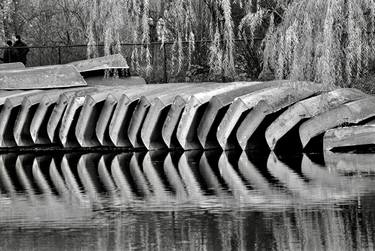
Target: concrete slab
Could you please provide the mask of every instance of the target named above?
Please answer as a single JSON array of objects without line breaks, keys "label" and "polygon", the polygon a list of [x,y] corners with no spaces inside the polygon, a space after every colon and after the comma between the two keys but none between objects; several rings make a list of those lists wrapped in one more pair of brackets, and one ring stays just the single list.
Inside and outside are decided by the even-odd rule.
[{"label": "concrete slab", "polygon": [[24,98],[22,102],[20,111],[17,116],[15,123],[15,126],[13,132],[14,136],[17,146],[30,146],[35,144],[31,136],[31,123],[33,119],[34,121],[35,116],[39,116],[41,114],[36,114],[36,111],[40,103],[43,99],[43,97],[47,97],[51,100],[57,100],[60,95],[64,90],[59,89],[54,90],[49,90],[29,95]]},{"label": "concrete slab", "polygon": [[0,71],[5,70],[12,70],[21,69],[25,69],[25,65],[21,62],[17,62],[13,63],[4,63],[0,64]]},{"label": "concrete slab", "polygon": [[34,67],[17,70],[6,70],[0,71],[0,89],[4,89],[8,90],[15,89],[38,89],[61,88],[82,86],[86,86],[87,84],[83,78],[76,69],[75,67],[67,65],[56,65],[54,66],[50,66]]},{"label": "concrete slab", "polygon": [[15,94],[7,97],[3,103],[5,97],[0,98],[0,107],[2,107],[0,114],[0,147],[12,147],[17,146],[13,134],[13,130],[15,126],[16,119],[21,108],[22,101],[26,96],[38,93],[41,91],[34,90],[32,91],[27,91]]},{"label": "concrete slab", "polygon": [[200,149],[202,147],[199,142],[197,134],[197,128],[209,101],[213,96],[217,95],[246,86],[250,86],[258,84],[256,82],[234,82],[232,83],[227,83],[221,86],[214,89],[209,90],[191,96],[182,114],[177,128],[176,135],[178,141],[184,150]]},{"label": "concrete slab", "polygon": [[255,132],[258,128],[263,127],[263,129],[260,133],[263,139],[265,130],[269,125],[271,121],[267,121],[267,118],[278,112],[283,109],[297,102],[305,99],[317,94],[323,93],[329,91],[329,88],[313,83],[310,84],[303,85],[296,88],[289,88],[275,96],[271,95],[269,96],[265,96],[244,118],[237,130],[236,135],[238,143],[243,150],[247,149],[250,139]]},{"label": "concrete slab", "polygon": [[98,92],[86,95],[84,103],[82,107],[82,111],[79,116],[77,124],[80,125],[75,128],[75,134],[76,138],[81,147],[93,147],[101,145],[96,136],[96,130],[97,126],[103,124],[108,126],[108,120],[103,121],[100,119],[104,116],[99,116],[104,112],[108,111],[102,111],[106,100],[109,95],[112,97],[119,97],[121,94],[126,92],[127,87],[115,87],[113,88],[103,89]]},{"label": "concrete slab", "polygon": [[264,89],[236,98],[230,106],[224,116],[217,130],[216,136],[219,143],[222,149],[227,150],[235,148],[237,145],[237,141],[235,136],[237,129],[244,118],[251,109],[260,101],[265,99],[265,97],[273,96],[277,96],[292,87],[297,86],[306,82],[291,81],[289,82],[282,82],[280,86],[275,86]]},{"label": "concrete slab", "polygon": [[268,145],[271,150],[275,149],[278,141],[298,124],[303,120],[310,118],[334,108],[340,105],[345,103],[363,98],[363,97],[367,95],[360,91],[355,89],[346,88],[342,88],[336,90],[313,97],[299,102],[289,108],[278,117],[267,129],[265,134]]},{"label": "concrete slab", "polygon": [[81,73],[85,72],[101,70],[116,69],[128,69],[129,67],[127,63],[125,58],[120,54],[114,54],[112,55],[111,55],[84,60],[72,62],[68,64],[73,66]]},{"label": "concrete slab", "polygon": [[79,119],[82,112],[81,112],[84,106],[86,98],[91,95],[95,95],[97,93],[101,93],[105,92],[112,87],[98,87],[97,90],[87,91],[80,93],[76,94],[73,98],[70,99],[70,103],[68,104],[65,112],[62,118],[61,123],[59,134],[59,138],[61,143],[64,147],[73,147],[80,146],[76,135],[76,131],[77,125],[81,126],[79,123]]},{"label": "concrete slab", "polygon": [[[172,100],[172,97],[174,94],[184,90],[187,88],[192,88],[196,85],[192,84],[187,84],[180,83],[176,84],[173,84],[167,88],[158,89],[154,91],[148,95],[144,95],[140,98],[138,103],[135,108],[129,124],[128,130],[128,134],[129,140],[134,148],[141,148],[145,147],[145,146],[142,140],[141,134],[143,125],[150,108],[152,100],[156,98],[161,97],[166,101],[164,102],[170,102],[167,100]],[[173,90],[173,93],[166,94],[169,90]],[[159,105],[164,106],[163,101],[158,103]]]},{"label": "concrete slab", "polygon": [[[50,141],[50,142],[54,143],[58,143],[59,142],[58,135],[61,125],[61,121],[64,114],[68,105],[72,100],[74,96],[78,96],[82,97],[86,95],[86,93],[90,93],[95,91],[98,89],[96,88],[88,88],[83,90],[76,92],[78,91],[68,91],[62,94],[61,94],[59,98],[54,106],[47,123],[46,128],[47,134]],[[45,106],[44,105],[43,110],[48,110],[47,106]],[[44,103],[41,103],[42,107]]]},{"label": "concrete slab", "polygon": [[[45,144],[50,144],[52,143],[48,136],[47,129],[48,121],[52,115],[54,110],[55,106],[60,105],[59,101],[63,93],[67,94],[68,93],[66,89],[61,89],[57,90],[61,93],[58,97],[55,96],[45,95],[42,97],[37,107],[34,115],[31,121],[30,126],[30,134],[33,142],[38,145]],[[73,93],[84,90],[89,89],[87,87],[78,88],[74,88],[70,93]]]},{"label": "concrete slab", "polygon": [[197,129],[198,137],[199,141],[204,149],[210,149],[220,147],[217,141],[216,134],[217,127],[218,127],[230,105],[235,98],[263,89],[268,88],[272,86],[280,84],[280,82],[266,82],[264,83],[260,82],[253,85],[243,87],[220,94],[213,97],[211,99],[208,103]]},{"label": "concrete slab", "polygon": [[177,92],[179,95],[179,97],[187,97],[193,93],[206,90],[212,88],[216,88],[221,85],[214,83],[202,83],[200,84],[182,84],[177,88],[169,90],[155,98],[150,102],[150,107],[143,124],[141,131],[141,138],[143,143],[148,150],[155,150],[159,149],[166,148],[165,144],[162,137],[162,129],[167,116],[170,109],[175,99]]},{"label": "concrete slab", "polygon": [[311,139],[323,133],[329,129],[331,129],[347,123],[356,124],[362,121],[370,118],[375,116],[375,97],[370,97],[355,101],[344,104],[334,109],[328,111],[312,118],[301,125],[299,129],[299,133],[303,148],[305,148]]}]

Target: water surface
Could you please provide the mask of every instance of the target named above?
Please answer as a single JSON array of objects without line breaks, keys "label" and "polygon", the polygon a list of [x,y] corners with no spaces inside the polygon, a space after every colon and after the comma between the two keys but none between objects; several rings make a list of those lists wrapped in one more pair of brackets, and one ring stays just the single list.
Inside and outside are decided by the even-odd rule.
[{"label": "water surface", "polygon": [[266,249],[283,250],[332,250],[373,249],[375,237],[375,170],[374,166],[375,154],[351,154],[299,155],[286,157],[254,152],[192,152],[174,152],[124,153],[120,154],[78,153],[44,155],[26,154],[21,155],[11,154],[0,155],[0,250],[23,249],[48,250],[56,249],[75,250],[262,250]]}]

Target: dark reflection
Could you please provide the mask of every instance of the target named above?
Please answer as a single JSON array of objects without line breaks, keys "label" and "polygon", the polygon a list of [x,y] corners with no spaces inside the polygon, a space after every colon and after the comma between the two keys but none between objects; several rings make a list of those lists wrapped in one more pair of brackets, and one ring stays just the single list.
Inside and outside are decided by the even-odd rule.
[{"label": "dark reflection", "polygon": [[0,156],[0,244],[5,249],[24,249],[32,245],[42,249],[57,247],[65,249],[162,249],[243,250],[247,249],[308,250],[323,250],[370,249],[374,246],[375,206],[375,170],[373,166],[375,155],[324,153],[325,166],[314,162],[306,155],[283,158],[272,153],[266,156],[257,153],[243,152],[190,151],[182,153],[176,152],[165,152],[102,154],[97,153],[44,156],[4,154]]}]

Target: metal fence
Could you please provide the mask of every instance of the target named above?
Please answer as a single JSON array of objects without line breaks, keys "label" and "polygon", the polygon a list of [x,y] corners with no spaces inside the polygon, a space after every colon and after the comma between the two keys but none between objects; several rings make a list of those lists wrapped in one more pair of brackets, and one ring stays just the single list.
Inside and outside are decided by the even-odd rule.
[{"label": "metal fence", "polygon": [[[173,54],[177,54],[173,50],[173,43],[166,43],[162,44],[158,42],[152,43],[149,46],[151,57],[151,61],[152,69],[151,74],[147,76],[140,71],[139,74],[148,79],[149,82],[157,83],[189,81],[210,81],[212,77],[209,73],[208,58],[210,41],[199,41],[195,42],[195,50],[188,61],[188,42],[183,42],[183,53],[185,56],[180,71],[177,70],[177,64],[173,64]],[[70,45],[66,46],[29,46],[30,51],[27,56],[27,67],[48,65],[63,64],[87,58],[87,45]],[[244,67],[249,66],[248,62],[243,62],[249,59],[244,59],[249,50],[243,40],[237,40],[235,44],[236,50],[235,54],[236,58],[236,62],[241,62]],[[132,52],[136,47],[140,51],[145,44],[131,44],[127,43],[121,45],[121,52],[127,60],[130,66]],[[239,71],[238,76],[251,74],[251,69],[236,69]],[[98,45],[99,56],[104,56],[104,45]],[[3,51],[8,47],[0,47],[0,55],[3,55]],[[131,66],[132,73],[135,74],[134,70]],[[220,79],[220,76],[213,76]]]}]

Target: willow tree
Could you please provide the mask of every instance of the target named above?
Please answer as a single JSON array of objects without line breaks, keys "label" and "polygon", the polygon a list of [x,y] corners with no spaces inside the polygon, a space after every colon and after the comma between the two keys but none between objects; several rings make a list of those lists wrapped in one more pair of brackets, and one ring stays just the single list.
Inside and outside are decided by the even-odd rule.
[{"label": "willow tree", "polygon": [[[158,38],[162,43],[162,47],[165,42],[172,42],[172,64],[178,73],[182,68],[182,63],[185,57],[183,47],[186,42],[188,46],[187,60],[190,62],[192,54],[195,48],[197,12],[196,6],[200,4],[201,0],[151,0],[92,0],[87,1],[88,17],[88,54],[90,57],[98,55],[96,50],[98,43],[103,42],[105,47],[105,54],[111,53],[110,49],[115,45],[117,51],[119,51],[121,42],[131,42],[135,44],[142,44],[141,50],[135,45],[132,54],[132,62],[135,68],[139,69],[142,61],[146,73],[150,73],[151,69],[150,37],[150,23],[156,23]],[[231,3],[234,0],[205,0],[204,5],[205,11],[210,13],[208,22],[210,28],[205,39],[209,39],[213,41],[210,46],[210,57],[209,64],[213,72],[219,71],[228,76],[234,74],[234,41],[233,24],[231,14]],[[159,8],[158,13],[162,14],[158,17],[152,17],[151,13],[155,8]]]},{"label": "willow tree", "polygon": [[[276,0],[273,8],[265,8],[259,5],[256,12],[247,16],[242,25],[247,26],[254,30],[260,24],[266,22],[268,27],[266,36],[263,41],[264,45],[263,56],[263,73],[272,72],[277,79],[287,78],[299,80],[309,80],[331,84],[338,84],[342,86],[347,86],[367,73],[369,69],[369,61],[374,58],[375,12],[375,2],[371,0],[302,0],[296,1]],[[281,20],[275,23],[276,18]]]}]

